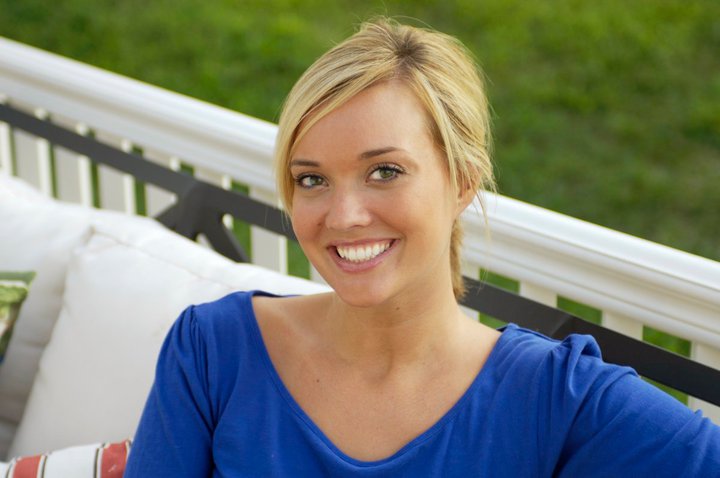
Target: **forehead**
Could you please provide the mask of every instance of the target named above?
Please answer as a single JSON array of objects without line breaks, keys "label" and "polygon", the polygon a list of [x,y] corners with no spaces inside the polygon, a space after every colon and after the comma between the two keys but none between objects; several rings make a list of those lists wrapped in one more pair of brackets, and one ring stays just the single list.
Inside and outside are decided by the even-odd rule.
[{"label": "forehead", "polygon": [[425,151],[433,146],[426,110],[421,102],[409,87],[397,81],[390,81],[373,86],[360,92],[342,105],[324,116],[309,128],[295,145],[293,157],[306,157],[316,159],[317,155],[346,153],[351,154],[389,146],[405,149],[411,153]]}]

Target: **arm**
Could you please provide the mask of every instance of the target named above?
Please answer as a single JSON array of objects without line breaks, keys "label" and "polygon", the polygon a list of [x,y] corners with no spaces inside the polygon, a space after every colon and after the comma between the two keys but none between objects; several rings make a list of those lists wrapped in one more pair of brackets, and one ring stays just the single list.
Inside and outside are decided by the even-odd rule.
[{"label": "arm", "polygon": [[214,427],[210,402],[207,371],[207,347],[195,317],[194,308],[190,307],[183,312],[169,332],[162,347],[156,370],[156,377],[145,406],[128,461],[125,477],[167,476],[180,477],[197,477],[210,476],[212,469],[212,433]]}]

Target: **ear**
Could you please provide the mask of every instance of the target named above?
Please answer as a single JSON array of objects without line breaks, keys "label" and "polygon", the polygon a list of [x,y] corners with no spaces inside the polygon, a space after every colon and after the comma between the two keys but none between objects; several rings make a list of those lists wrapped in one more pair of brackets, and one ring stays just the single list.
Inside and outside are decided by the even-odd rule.
[{"label": "ear", "polygon": [[472,188],[468,187],[462,187],[458,193],[456,213],[456,218],[460,215],[474,199],[476,195],[476,191]]}]

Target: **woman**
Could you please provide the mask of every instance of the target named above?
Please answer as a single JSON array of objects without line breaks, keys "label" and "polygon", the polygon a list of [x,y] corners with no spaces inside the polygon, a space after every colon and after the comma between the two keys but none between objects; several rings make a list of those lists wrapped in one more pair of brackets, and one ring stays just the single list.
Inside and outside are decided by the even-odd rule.
[{"label": "woman", "polygon": [[630,369],[602,363],[594,340],[575,335],[560,343],[510,325],[500,333],[464,316],[456,300],[463,294],[459,260],[461,235],[458,218],[480,188],[492,188],[487,102],[475,66],[461,44],[447,36],[382,20],[364,25],[359,32],[318,59],[294,86],[281,115],[276,160],[279,188],[303,251],[334,291],[328,294],[277,298],[262,292],[239,293],[185,310],[170,332],[160,355],[156,379],[137,433],[126,476],[650,476],[710,476],[720,473],[720,433],[717,427],[640,380]]}]

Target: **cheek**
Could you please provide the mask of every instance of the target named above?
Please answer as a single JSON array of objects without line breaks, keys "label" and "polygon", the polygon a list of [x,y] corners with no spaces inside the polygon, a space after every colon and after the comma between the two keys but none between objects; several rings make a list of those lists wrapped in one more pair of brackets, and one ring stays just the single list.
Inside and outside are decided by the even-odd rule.
[{"label": "cheek", "polygon": [[318,229],[319,217],[319,212],[304,200],[295,198],[293,202],[292,212],[290,215],[290,219],[293,230],[298,240],[302,244],[303,241],[314,236]]},{"label": "cheek", "polygon": [[[420,184],[412,191],[412,197],[407,198],[414,203],[416,209],[437,215],[435,218],[439,221],[453,215],[457,203],[449,185],[441,180],[435,180],[431,177]],[[443,178],[439,174],[438,178]]]},{"label": "cheek", "polygon": [[303,214],[301,209],[293,205],[293,211],[290,217],[292,228],[298,240],[300,241],[306,236],[307,232],[307,220],[306,215]]}]

